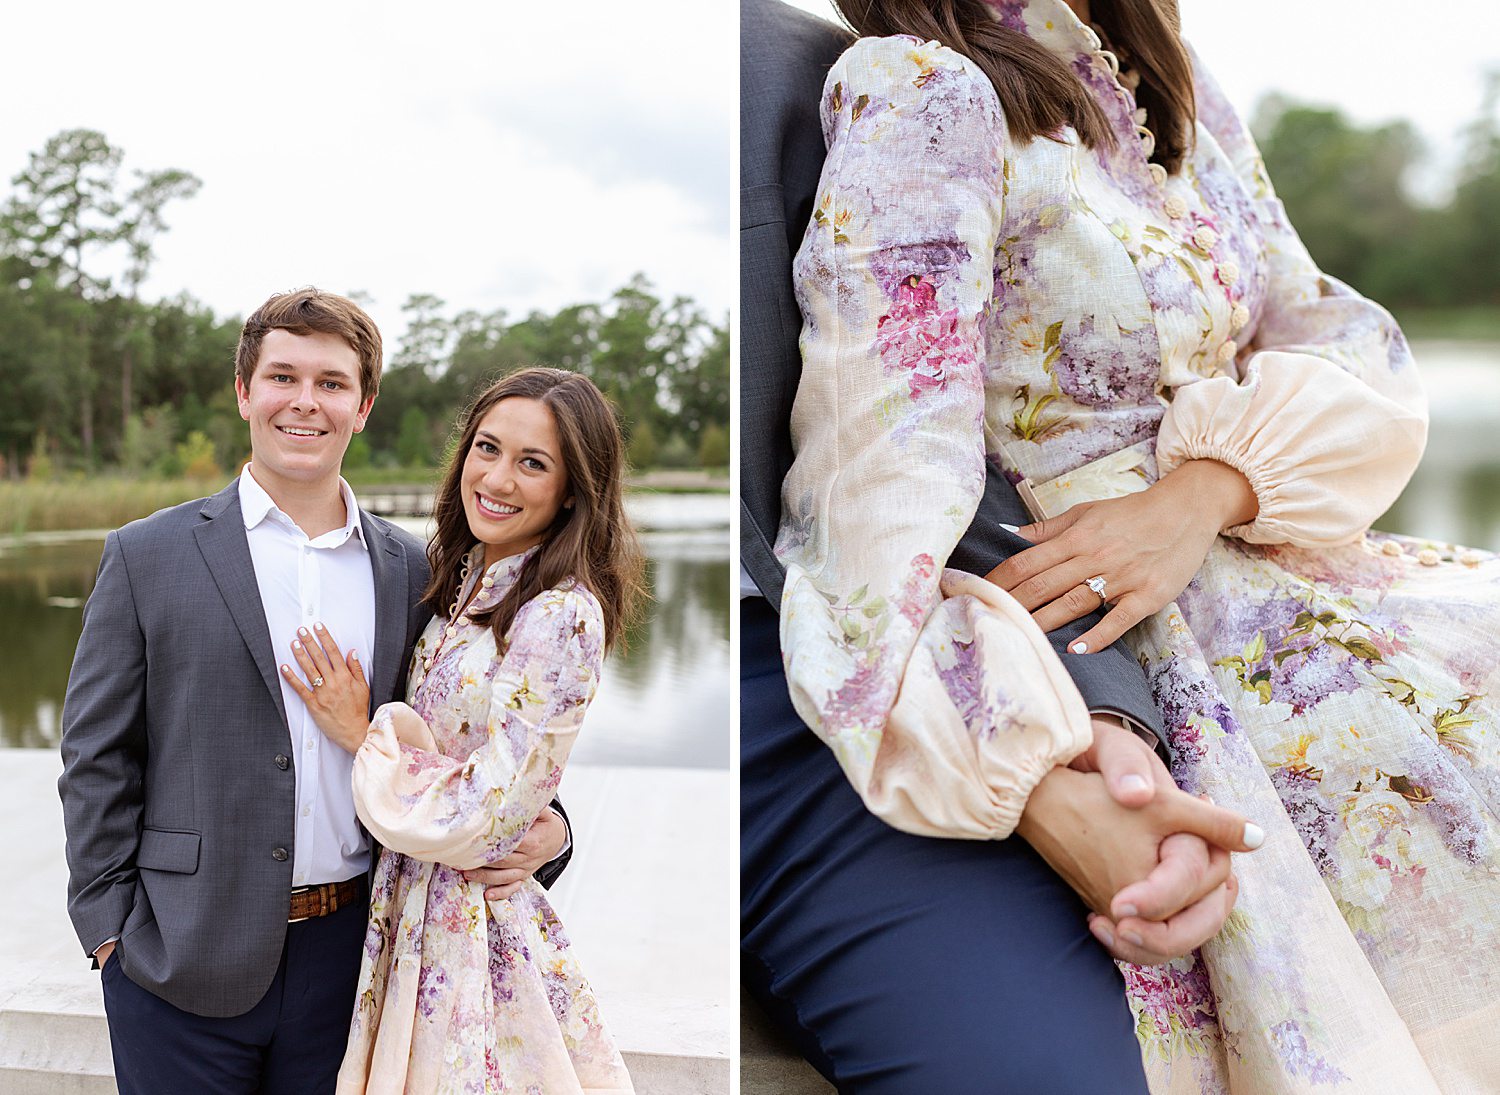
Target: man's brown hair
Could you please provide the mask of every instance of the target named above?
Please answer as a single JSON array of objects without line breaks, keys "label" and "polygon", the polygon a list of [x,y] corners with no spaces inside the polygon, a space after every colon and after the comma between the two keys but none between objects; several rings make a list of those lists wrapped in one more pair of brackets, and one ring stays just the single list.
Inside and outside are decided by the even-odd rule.
[{"label": "man's brown hair", "polygon": [[251,314],[242,327],[235,358],[236,376],[247,389],[260,356],[262,341],[267,332],[278,328],[296,335],[323,333],[340,337],[355,351],[359,360],[361,401],[373,398],[378,392],[382,366],[382,340],[376,324],[355,302],[343,296],[308,287],[272,296]]}]

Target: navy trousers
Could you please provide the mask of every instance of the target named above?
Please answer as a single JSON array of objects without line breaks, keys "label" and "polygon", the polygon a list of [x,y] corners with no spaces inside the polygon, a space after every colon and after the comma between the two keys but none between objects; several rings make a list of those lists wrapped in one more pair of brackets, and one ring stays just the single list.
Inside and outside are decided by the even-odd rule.
[{"label": "navy trousers", "polygon": [[317,1095],[333,1092],[352,1017],[368,912],[366,902],[356,902],[324,917],[289,924],[281,962],[266,995],[247,1014],[228,1018],[210,1018],[183,1011],[130,981],[113,954],[101,973],[118,1090],[121,1095]]},{"label": "navy trousers", "polygon": [[811,1062],[842,1092],[863,1095],[1137,1095],[1147,1091],[1122,979],[1111,959],[1087,931],[1085,906],[1021,838],[990,842],[925,838],[899,832],[868,813],[825,745],[800,721],[791,704],[779,653],[776,615],[760,598],[743,601],[741,636],[741,739],[742,975],[750,991]]}]

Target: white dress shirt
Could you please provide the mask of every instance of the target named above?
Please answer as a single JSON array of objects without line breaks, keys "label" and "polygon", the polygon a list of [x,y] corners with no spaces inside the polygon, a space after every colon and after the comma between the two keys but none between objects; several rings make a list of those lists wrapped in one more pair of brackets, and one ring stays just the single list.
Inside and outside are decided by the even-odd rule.
[{"label": "white dress shirt", "polygon": [[[240,478],[239,501],[275,661],[299,671],[290,646],[300,626],[310,630],[321,621],[343,653],[356,650],[364,666],[373,665],[375,606],[373,574],[355,497],[349,485],[340,478],[340,488],[346,510],[345,526],[311,539],[282,511],[254,479],[247,464]],[[366,873],[370,863],[369,842],[355,815],[351,784],[353,756],[324,737],[301,699],[283,677],[279,680],[288,721],[295,772],[295,833],[293,887],[345,880]]]}]

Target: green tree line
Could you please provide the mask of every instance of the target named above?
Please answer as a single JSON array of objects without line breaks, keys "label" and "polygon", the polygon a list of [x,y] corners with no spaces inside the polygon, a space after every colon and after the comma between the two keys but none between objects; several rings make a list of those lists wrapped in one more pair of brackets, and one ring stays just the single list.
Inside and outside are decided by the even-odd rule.
[{"label": "green tree line", "polygon": [[[46,478],[63,470],[112,468],[134,475],[214,477],[248,457],[248,439],[233,398],[231,362],[243,316],[220,316],[188,294],[151,302],[141,295],[172,205],[193,199],[202,183],[188,171],[173,168],[122,173],[123,151],[96,130],[76,129],[57,134],[15,175],[0,212],[0,476]],[[442,458],[457,411],[482,385],[517,368],[538,364],[574,369],[591,377],[619,408],[635,466],[728,466],[729,342],[727,326],[686,298],[662,299],[640,275],[602,301],[513,317],[502,310],[452,312],[439,297],[414,293],[402,307],[409,326],[394,347],[388,343],[378,410],[350,448],[349,466],[429,468]]]},{"label": "green tree line", "polygon": [[1408,121],[1358,126],[1336,109],[1296,103],[1281,96],[1268,97],[1257,112],[1254,126],[1267,168],[1290,219],[1321,268],[1404,317],[1427,310],[1500,309],[1500,73],[1491,73],[1481,110],[1464,132],[1461,162],[1448,197],[1438,204],[1423,203],[1412,197],[1407,182],[1424,157],[1423,144]]}]

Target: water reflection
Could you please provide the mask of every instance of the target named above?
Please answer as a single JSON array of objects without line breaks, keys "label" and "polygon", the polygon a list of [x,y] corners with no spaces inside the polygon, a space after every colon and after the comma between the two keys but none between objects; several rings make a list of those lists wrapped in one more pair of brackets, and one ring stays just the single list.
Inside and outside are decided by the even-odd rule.
[{"label": "water reflection", "polygon": [[[716,530],[644,533],[653,599],[625,654],[613,655],[573,757],[587,763],[705,767],[729,766],[729,539],[727,527]],[[60,736],[60,715],[73,653],[82,625],[82,605],[92,588],[103,541],[52,536],[38,542],[0,546],[0,746],[56,749]],[[721,499],[722,512],[728,513],[728,499]]]}]

